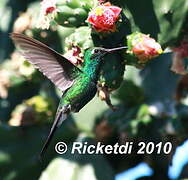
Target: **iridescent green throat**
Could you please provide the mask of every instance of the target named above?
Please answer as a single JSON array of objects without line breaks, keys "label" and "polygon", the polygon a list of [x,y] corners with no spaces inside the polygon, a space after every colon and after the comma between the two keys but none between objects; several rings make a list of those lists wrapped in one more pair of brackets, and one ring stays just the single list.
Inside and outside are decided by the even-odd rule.
[{"label": "iridescent green throat", "polygon": [[88,76],[94,81],[97,81],[100,71],[101,63],[102,65],[101,61],[102,63],[101,57],[103,57],[99,55],[94,57],[93,58],[92,51],[93,50],[87,50],[84,56],[84,65],[83,70],[87,75]]}]

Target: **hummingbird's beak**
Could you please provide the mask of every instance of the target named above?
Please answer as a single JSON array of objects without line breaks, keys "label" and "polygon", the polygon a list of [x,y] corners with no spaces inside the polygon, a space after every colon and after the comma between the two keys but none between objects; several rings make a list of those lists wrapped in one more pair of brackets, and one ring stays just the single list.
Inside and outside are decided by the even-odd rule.
[{"label": "hummingbird's beak", "polygon": [[106,52],[110,53],[118,50],[127,49],[128,47],[127,46],[123,46],[123,47],[114,48],[110,49],[106,49],[105,48]]}]

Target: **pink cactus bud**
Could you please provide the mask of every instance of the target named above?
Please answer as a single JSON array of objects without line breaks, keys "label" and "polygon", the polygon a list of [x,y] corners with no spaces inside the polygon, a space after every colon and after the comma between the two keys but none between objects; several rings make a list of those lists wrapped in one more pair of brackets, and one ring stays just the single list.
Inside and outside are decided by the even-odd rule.
[{"label": "pink cactus bud", "polygon": [[147,35],[137,32],[130,35],[131,52],[142,62],[144,62],[155,57],[159,55],[163,52],[161,47],[160,44],[155,41],[156,40],[152,38]]},{"label": "pink cactus bud", "polygon": [[103,4],[100,5],[95,8],[90,12],[88,17],[87,20],[91,25],[92,23],[93,28],[98,32],[115,32],[116,30],[116,24],[115,24],[119,18],[120,13],[122,9],[116,6],[112,6],[108,1],[107,3]]}]

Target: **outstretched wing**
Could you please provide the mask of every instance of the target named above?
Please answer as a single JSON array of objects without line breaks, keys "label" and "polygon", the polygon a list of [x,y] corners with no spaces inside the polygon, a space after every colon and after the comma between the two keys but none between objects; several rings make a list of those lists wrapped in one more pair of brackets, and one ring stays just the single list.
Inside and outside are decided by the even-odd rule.
[{"label": "outstretched wing", "polygon": [[64,91],[70,87],[71,87],[74,82],[74,80],[82,71],[74,65],[64,57],[46,45],[34,39],[18,33],[12,33],[10,36],[14,42],[16,46],[18,46],[20,49],[21,54],[32,64],[34,65],[34,67],[38,69],[46,76],[62,91]]}]

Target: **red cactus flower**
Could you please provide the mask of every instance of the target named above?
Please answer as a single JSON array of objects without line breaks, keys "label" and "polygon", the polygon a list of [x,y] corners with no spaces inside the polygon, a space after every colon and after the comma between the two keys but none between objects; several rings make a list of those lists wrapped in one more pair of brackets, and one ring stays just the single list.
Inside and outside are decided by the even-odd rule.
[{"label": "red cactus flower", "polygon": [[128,41],[132,41],[130,42],[131,46],[131,51],[142,63],[142,61],[144,62],[157,56],[163,52],[161,47],[160,44],[155,41],[155,39],[149,37],[149,35],[142,34],[142,33],[137,32],[135,33],[134,33],[128,37]]},{"label": "red cactus flower", "polygon": [[98,32],[115,32],[116,30],[116,24],[115,24],[119,18],[119,17],[121,10],[122,9],[116,6],[112,6],[108,1],[107,3],[103,4],[100,5],[95,8],[90,12],[88,17],[87,20],[91,25],[92,23],[93,28]]}]

